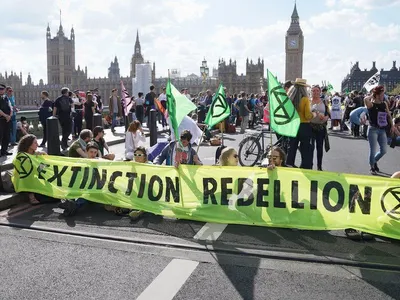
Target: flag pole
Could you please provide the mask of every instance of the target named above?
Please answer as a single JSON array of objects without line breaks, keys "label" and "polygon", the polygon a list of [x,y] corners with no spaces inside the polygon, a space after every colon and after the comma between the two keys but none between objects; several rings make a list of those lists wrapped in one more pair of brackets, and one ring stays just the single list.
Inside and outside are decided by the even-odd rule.
[{"label": "flag pole", "polygon": [[206,131],[207,127],[205,124],[203,131],[202,132],[201,138],[200,136],[199,144],[198,144],[196,153],[198,154],[200,146],[202,142],[204,134],[205,134],[205,129]]},{"label": "flag pole", "polygon": [[[270,94],[269,79],[269,71],[267,68],[267,93],[268,101],[267,105],[269,105],[269,116],[270,122],[269,122],[270,140],[270,147],[271,149],[273,145],[272,130],[271,124],[272,122],[272,117],[271,100]],[[268,156],[268,153],[267,154]]]}]

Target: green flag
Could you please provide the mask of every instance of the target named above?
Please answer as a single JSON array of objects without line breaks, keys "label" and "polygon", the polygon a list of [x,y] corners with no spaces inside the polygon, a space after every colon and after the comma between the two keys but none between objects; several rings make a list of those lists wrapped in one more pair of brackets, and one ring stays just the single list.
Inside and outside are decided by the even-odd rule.
[{"label": "green flag", "polygon": [[335,93],[334,92],[334,89],[332,85],[332,83],[331,85],[328,81],[328,83],[327,90],[328,88],[327,92],[331,94]]},{"label": "green flag", "polygon": [[220,84],[216,94],[214,96],[209,110],[205,120],[205,124],[207,124],[209,129],[210,128],[227,118],[230,114],[230,108],[227,102],[226,101],[226,95],[223,87],[222,84]]},{"label": "green flag", "polygon": [[166,87],[167,105],[168,114],[173,128],[176,139],[179,139],[178,127],[184,118],[186,116],[192,111],[196,108],[195,104],[191,102],[188,98],[180,93],[171,83],[170,79],[169,79]]},{"label": "green flag", "polygon": [[267,70],[268,78],[268,93],[270,109],[270,115],[271,128],[280,135],[292,137],[298,136],[297,135],[300,124],[300,119],[296,109],[291,101],[288,97],[285,91],[276,79],[269,70]]}]

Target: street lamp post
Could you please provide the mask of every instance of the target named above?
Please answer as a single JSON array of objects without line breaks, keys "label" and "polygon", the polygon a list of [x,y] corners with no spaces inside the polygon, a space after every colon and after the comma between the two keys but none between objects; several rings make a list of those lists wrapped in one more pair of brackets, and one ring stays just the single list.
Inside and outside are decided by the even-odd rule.
[{"label": "street lamp post", "polygon": [[202,62],[202,64],[200,68],[200,72],[202,77],[202,82],[205,87],[206,80],[208,77],[209,73],[209,69],[207,65],[207,60],[206,62],[205,57]]}]

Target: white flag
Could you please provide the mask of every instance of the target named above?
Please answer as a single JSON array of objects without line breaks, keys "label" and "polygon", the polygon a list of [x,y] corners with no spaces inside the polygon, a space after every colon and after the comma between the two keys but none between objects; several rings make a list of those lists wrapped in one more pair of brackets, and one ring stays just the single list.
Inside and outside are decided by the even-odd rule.
[{"label": "white flag", "polygon": [[380,73],[379,71],[370,78],[367,81],[364,85],[363,87],[369,92],[374,88],[379,85],[380,77]]}]

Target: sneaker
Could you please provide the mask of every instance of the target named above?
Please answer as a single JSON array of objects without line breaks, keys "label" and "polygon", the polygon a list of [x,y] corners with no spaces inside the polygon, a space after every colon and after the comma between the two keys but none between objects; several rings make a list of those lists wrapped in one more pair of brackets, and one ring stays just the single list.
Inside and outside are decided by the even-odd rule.
[{"label": "sneaker", "polygon": [[375,168],[373,169],[377,172],[381,172],[380,171],[378,167],[376,162],[373,167]]},{"label": "sneaker", "polygon": [[360,241],[362,238],[362,233],[359,231],[354,229],[348,228],[349,229],[345,229],[345,233],[348,238],[352,240]]},{"label": "sneaker", "polygon": [[62,209],[66,209],[68,206],[68,202],[72,200],[62,199],[58,205],[58,208]]},{"label": "sneaker", "polygon": [[144,211],[137,210],[132,210],[129,214],[129,218],[130,216],[131,220],[135,220],[139,219],[142,214],[143,216]]},{"label": "sneaker", "polygon": [[377,175],[377,174],[376,170],[372,167],[371,166],[370,173],[372,175]]},{"label": "sneaker", "polygon": [[373,240],[374,238],[374,236],[372,234],[364,232],[361,232],[361,236],[363,240],[368,241]]},{"label": "sneaker", "polygon": [[68,201],[68,204],[66,209],[64,209],[63,215],[66,217],[70,217],[75,215],[78,209],[75,201]]}]

